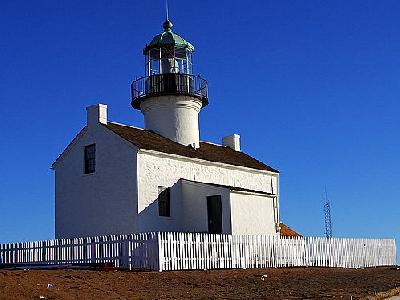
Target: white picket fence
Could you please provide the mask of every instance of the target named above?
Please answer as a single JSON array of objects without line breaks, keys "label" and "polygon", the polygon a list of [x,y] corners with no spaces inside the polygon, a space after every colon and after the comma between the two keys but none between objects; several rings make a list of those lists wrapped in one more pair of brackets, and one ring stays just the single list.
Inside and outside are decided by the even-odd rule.
[{"label": "white picket fence", "polygon": [[362,239],[307,237],[291,238],[257,235],[216,235],[203,233],[155,232],[141,234],[104,236],[70,239],[63,239],[0,245],[0,265],[71,264],[111,263],[116,267],[132,269],[148,269],[162,271],[171,270],[242,268],[267,268],[303,266],[357,268],[396,265],[396,248],[394,239]]},{"label": "white picket fence", "polygon": [[61,239],[41,241],[6,244],[0,245],[0,265],[53,265],[88,264],[109,263],[119,268],[140,269],[145,269],[158,270],[158,234],[152,232],[127,235],[115,235],[91,237],[67,239]]},{"label": "white picket fence", "polygon": [[396,250],[395,241],[391,239],[356,239],[309,237],[287,238],[257,235],[215,235],[196,233],[159,233],[160,270],[207,269],[232,268],[255,268],[298,267],[303,266],[357,268],[396,265]]}]

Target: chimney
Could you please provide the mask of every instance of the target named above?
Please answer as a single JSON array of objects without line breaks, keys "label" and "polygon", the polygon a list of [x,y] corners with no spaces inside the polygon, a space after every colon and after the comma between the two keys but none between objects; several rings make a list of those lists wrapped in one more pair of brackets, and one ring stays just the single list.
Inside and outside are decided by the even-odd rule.
[{"label": "chimney", "polygon": [[225,146],[229,147],[234,150],[236,151],[240,151],[240,135],[236,134],[233,134],[222,138],[222,145]]},{"label": "chimney", "polygon": [[90,127],[96,126],[100,123],[105,124],[107,124],[107,105],[103,104],[97,104],[89,106],[86,108],[87,112],[87,126]]}]

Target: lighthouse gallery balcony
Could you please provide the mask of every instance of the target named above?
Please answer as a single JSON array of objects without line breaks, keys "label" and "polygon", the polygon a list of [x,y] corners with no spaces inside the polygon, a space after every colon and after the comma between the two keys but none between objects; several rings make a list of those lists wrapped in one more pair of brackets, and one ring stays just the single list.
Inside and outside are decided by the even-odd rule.
[{"label": "lighthouse gallery balcony", "polygon": [[133,81],[131,85],[132,105],[135,108],[139,108],[142,101],[149,97],[164,95],[186,95],[199,98],[205,107],[208,103],[208,82],[199,75],[195,76],[196,75],[177,73],[166,73],[142,77]]}]

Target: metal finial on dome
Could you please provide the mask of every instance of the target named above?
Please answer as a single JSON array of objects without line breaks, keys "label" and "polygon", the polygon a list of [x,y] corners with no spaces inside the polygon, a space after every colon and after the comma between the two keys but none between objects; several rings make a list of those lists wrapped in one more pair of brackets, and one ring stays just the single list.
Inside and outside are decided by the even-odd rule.
[{"label": "metal finial on dome", "polygon": [[171,30],[173,26],[172,22],[171,21],[167,19],[163,24],[163,27],[165,31],[171,31]]}]

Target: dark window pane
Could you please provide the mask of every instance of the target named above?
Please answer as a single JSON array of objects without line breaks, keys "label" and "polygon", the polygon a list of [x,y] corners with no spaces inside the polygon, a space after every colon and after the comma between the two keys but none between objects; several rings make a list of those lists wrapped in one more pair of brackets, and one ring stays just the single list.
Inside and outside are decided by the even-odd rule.
[{"label": "dark window pane", "polygon": [[86,146],[85,145],[84,156],[84,173],[87,174],[94,173],[95,171],[95,163],[96,145],[94,144]]},{"label": "dark window pane", "polygon": [[[166,188],[159,193],[158,200],[159,216],[170,217],[170,188]],[[161,186],[160,189],[162,189]]]}]

